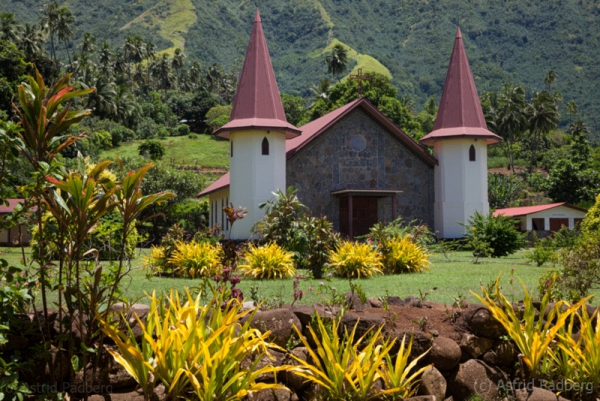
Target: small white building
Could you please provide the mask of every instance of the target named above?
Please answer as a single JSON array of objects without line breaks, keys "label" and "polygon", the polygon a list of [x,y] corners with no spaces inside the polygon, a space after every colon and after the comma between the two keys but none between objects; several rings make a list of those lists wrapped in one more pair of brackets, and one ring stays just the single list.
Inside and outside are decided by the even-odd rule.
[{"label": "small white building", "polygon": [[558,203],[532,206],[498,209],[494,212],[494,216],[503,215],[511,217],[519,222],[520,230],[524,232],[529,231],[544,231],[555,232],[560,230],[563,226],[571,230],[577,227],[585,217],[587,210],[564,202]]}]

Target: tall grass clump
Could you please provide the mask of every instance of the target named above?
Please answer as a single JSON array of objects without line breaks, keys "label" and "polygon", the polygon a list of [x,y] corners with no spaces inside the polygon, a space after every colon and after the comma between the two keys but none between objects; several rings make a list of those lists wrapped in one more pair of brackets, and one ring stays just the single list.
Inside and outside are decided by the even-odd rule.
[{"label": "tall grass clump", "polygon": [[292,277],[296,274],[296,270],[294,266],[293,254],[287,251],[275,243],[272,242],[264,246],[259,246],[251,245],[243,257],[239,265],[240,270],[247,276],[259,279],[283,279]]},{"label": "tall grass clump", "polygon": [[367,243],[362,243],[345,241],[335,250],[330,253],[330,260],[329,264],[337,276],[344,278],[366,278],[371,277],[377,274],[383,274],[383,264],[381,259],[381,255],[378,250]]}]

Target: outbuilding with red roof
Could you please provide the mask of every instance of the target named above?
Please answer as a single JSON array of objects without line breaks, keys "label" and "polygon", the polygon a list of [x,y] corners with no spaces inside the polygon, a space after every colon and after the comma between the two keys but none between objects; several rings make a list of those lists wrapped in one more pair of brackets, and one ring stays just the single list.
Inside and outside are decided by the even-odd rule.
[{"label": "outbuilding with red roof", "polygon": [[555,232],[560,230],[563,226],[571,230],[577,227],[585,217],[587,210],[570,204],[565,202],[560,203],[546,204],[540,205],[498,209],[494,213],[495,216],[502,215],[510,217],[519,222],[520,231],[535,231],[541,234],[544,232]]}]

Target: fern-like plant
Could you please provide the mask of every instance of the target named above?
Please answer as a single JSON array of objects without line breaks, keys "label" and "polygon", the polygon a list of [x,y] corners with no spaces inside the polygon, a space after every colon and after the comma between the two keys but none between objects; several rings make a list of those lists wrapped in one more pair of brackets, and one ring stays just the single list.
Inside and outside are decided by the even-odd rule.
[{"label": "fern-like plant", "polygon": [[293,260],[293,254],[287,251],[275,243],[272,242],[264,246],[259,246],[251,245],[240,262],[239,267],[244,273],[247,276],[260,279],[275,279],[279,278],[283,279],[292,277],[296,275],[296,271]]},{"label": "fern-like plant", "polygon": [[384,261],[386,272],[395,273],[412,273],[421,272],[424,270],[429,270],[429,259],[426,251],[414,242],[409,234],[402,237],[394,237],[388,244],[388,251],[385,257]]},{"label": "fern-like plant", "polygon": [[330,252],[330,266],[339,277],[348,278],[366,278],[378,274],[383,274],[382,270],[383,266],[380,254],[377,249],[366,243],[363,244],[355,242],[345,241],[334,251]]},{"label": "fern-like plant", "polygon": [[188,277],[192,278],[203,277],[212,277],[219,273],[221,265],[220,263],[222,256],[222,249],[207,242],[200,242],[200,243],[193,241],[187,244],[181,241],[176,243],[176,248],[169,260],[169,265],[173,267],[175,274],[181,277]]}]

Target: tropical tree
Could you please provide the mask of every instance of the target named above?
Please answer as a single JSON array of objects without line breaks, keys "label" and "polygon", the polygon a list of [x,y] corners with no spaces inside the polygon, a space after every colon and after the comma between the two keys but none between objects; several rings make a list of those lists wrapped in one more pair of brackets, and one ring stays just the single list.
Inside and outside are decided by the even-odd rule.
[{"label": "tropical tree", "polygon": [[310,90],[313,94],[313,102],[309,106],[309,108],[313,108],[317,102],[321,101],[329,104],[329,99],[330,91],[332,86],[331,84],[331,80],[324,78],[322,78],[319,83],[320,84],[315,84],[310,87]]},{"label": "tropical tree", "polygon": [[172,68],[176,71],[177,75],[177,79],[178,85],[179,87],[181,84],[181,76],[180,72],[184,65],[184,60],[186,56],[180,48],[176,48],[174,52],[174,53],[172,61]]},{"label": "tropical tree", "polygon": [[38,56],[43,54],[43,46],[44,40],[42,32],[38,29],[36,25],[31,25],[28,23],[26,23],[22,33],[20,39],[18,46],[29,60],[35,59]]},{"label": "tropical tree", "polygon": [[340,44],[336,44],[332,49],[331,54],[326,57],[325,61],[328,67],[328,73],[329,73],[337,77],[339,82],[340,77],[347,69],[347,65],[348,61],[347,56],[347,50],[344,46]]},{"label": "tropical tree", "polygon": [[73,30],[73,26],[75,22],[75,19],[70,10],[66,7],[61,7],[58,11],[57,19],[56,24],[56,31],[59,40],[63,42],[69,60],[69,64],[71,64],[71,58],[69,50],[69,43],[70,39],[75,37]]},{"label": "tropical tree", "polygon": [[571,121],[574,115],[577,115],[578,111],[578,107],[575,101],[574,100],[570,100],[565,106],[565,113],[569,114],[570,116],[570,122],[573,122]]},{"label": "tropical tree", "polygon": [[0,13],[0,39],[11,41],[14,43],[19,43],[20,39],[20,34],[22,27],[20,26],[12,13]]},{"label": "tropical tree", "polygon": [[81,46],[81,53],[80,51],[81,56],[86,55],[91,55],[95,53],[96,38],[88,32],[85,32]]},{"label": "tropical tree", "polygon": [[551,91],[551,86],[556,82],[557,76],[556,72],[554,70],[550,69],[547,73],[545,77],[544,81],[547,86],[548,93],[549,92]]},{"label": "tropical tree", "polygon": [[536,161],[536,153],[543,139],[549,132],[557,127],[560,119],[560,114],[558,108],[558,99],[547,91],[535,92],[532,100],[525,110],[528,128],[530,133],[531,149],[531,157],[529,169],[529,173],[531,174]]},{"label": "tropical tree", "polygon": [[57,32],[57,26],[59,11],[59,6],[56,2],[52,2],[43,6],[42,11],[41,25],[43,30],[49,33],[51,48],[51,56],[56,64],[57,63],[56,50],[55,52],[54,39],[55,35]]},{"label": "tropical tree", "polygon": [[495,114],[496,121],[489,128],[504,139],[509,157],[509,168],[514,172],[514,145],[520,138],[522,134],[527,128],[527,120],[524,111],[526,106],[525,93],[521,86],[511,86],[507,83],[498,96]]},{"label": "tropical tree", "polygon": [[156,78],[160,80],[162,88],[166,96],[167,89],[171,86],[173,81],[173,77],[171,73],[171,64],[166,53],[163,53],[161,57],[154,63],[153,68],[153,74]]}]

